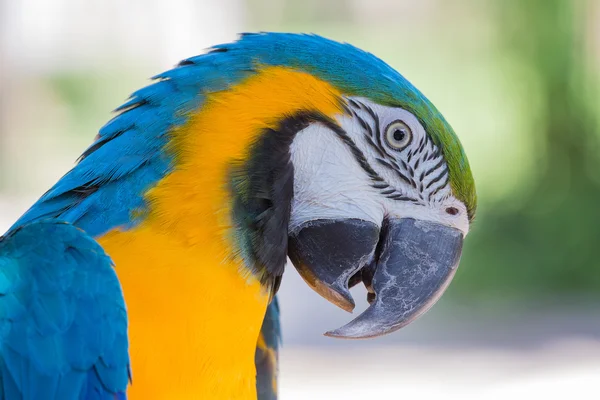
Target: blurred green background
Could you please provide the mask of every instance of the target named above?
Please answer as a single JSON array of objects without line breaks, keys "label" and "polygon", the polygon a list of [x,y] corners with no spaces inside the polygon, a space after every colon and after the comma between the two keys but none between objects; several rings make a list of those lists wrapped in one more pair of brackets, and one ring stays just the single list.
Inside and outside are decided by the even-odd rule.
[{"label": "blurred green background", "polygon": [[[471,162],[479,194],[478,215],[467,240],[460,271],[441,303],[419,328],[407,327],[407,337],[418,340],[423,330],[441,332],[447,321],[476,309],[486,322],[532,309],[522,320],[530,320],[542,307],[548,320],[555,320],[554,305],[560,306],[561,315],[579,313],[578,320],[565,322],[560,334],[583,333],[596,338],[600,325],[588,326],[591,321],[599,321],[600,287],[600,99],[600,0],[328,0],[278,1],[256,0],[181,0],[136,2],[55,0],[1,1],[0,13],[0,231],[4,229],[71,166],[79,153],[90,143],[97,130],[110,118],[108,111],[121,103],[133,91],[146,84],[148,77],[213,44],[233,40],[237,32],[254,30],[312,32],[357,45],[390,63],[430,98],[458,133]],[[294,295],[281,294],[290,306],[286,315],[292,343],[305,344],[305,336],[313,333],[309,328],[296,335],[299,320],[309,321],[311,309],[293,309]],[[496,337],[480,324],[452,331],[457,335],[481,329],[480,336]],[[521,322],[513,321],[505,336],[519,332]],[[306,290],[301,296],[315,296]]]}]

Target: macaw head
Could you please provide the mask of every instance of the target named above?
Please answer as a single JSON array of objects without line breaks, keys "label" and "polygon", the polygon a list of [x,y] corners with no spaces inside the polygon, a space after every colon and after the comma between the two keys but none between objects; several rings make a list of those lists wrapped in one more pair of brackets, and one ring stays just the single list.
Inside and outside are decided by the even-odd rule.
[{"label": "macaw head", "polygon": [[[352,322],[326,335],[335,337],[358,338],[382,335],[405,326],[427,310],[439,299],[454,275],[461,255],[463,239],[468,232],[474,211],[472,178],[457,139],[440,115],[436,115],[438,126],[427,125],[422,109],[413,105],[383,105],[365,96],[345,96],[344,112],[332,120],[313,123],[297,133],[291,147],[291,158],[294,169],[294,190],[289,228],[289,257],[305,281],[326,299],[348,311],[352,311],[355,305],[348,288],[362,281],[368,289],[369,308]],[[447,153],[446,147],[459,150],[458,154]],[[420,107],[428,105],[421,99]]]},{"label": "macaw head", "polygon": [[[431,307],[448,285],[458,266],[463,242],[476,210],[476,193],[467,158],[456,135],[437,109],[411,84],[383,61],[354,47],[311,35],[264,33],[243,35],[239,41],[214,47],[208,53],[182,61],[177,67],[156,77],[157,82],[135,93],[118,111],[122,113],[104,127],[73,175],[98,174],[98,160],[111,144],[120,155],[118,168],[107,165],[107,175],[114,181],[126,172],[133,176],[144,168],[132,189],[146,188],[136,207],[140,220],[148,215],[170,234],[190,245],[220,235],[230,242],[245,272],[257,278],[272,294],[277,290],[288,256],[306,283],[327,300],[350,312],[355,306],[348,288],[362,281],[366,285],[371,306],[348,325],[327,334],[338,337],[356,338],[382,335],[406,325]],[[111,213],[118,225],[129,224],[132,213]],[[105,203],[115,203],[111,191]]]},{"label": "macaw head", "polygon": [[[244,35],[240,42],[214,47],[213,52],[241,64],[242,58],[249,73],[236,95],[219,99],[217,103],[230,105],[230,118],[257,122],[261,133],[254,138],[247,156],[230,170],[231,188],[235,202],[232,215],[237,229],[237,239],[247,263],[273,281],[276,290],[287,255],[307,284],[323,297],[347,311],[355,307],[348,288],[362,281],[368,289],[369,308],[349,324],[327,334],[335,337],[358,338],[382,335],[406,325],[430,308],[446,289],[458,266],[463,242],[476,210],[476,193],[467,158],[454,131],[434,106],[402,76],[378,58],[349,45],[337,43],[315,36],[279,34]],[[232,97],[245,98],[238,109]]]}]

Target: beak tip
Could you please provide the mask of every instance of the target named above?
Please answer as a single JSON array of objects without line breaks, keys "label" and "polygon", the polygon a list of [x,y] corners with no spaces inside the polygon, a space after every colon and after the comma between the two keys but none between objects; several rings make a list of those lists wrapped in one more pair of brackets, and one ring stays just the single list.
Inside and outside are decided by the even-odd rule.
[{"label": "beak tip", "polygon": [[338,284],[334,284],[331,288],[331,297],[335,299],[335,303],[341,308],[347,312],[352,313],[355,307],[355,303],[348,289],[347,285]]},{"label": "beak tip", "polygon": [[339,339],[362,339],[380,336],[377,331],[372,329],[372,327],[351,321],[351,322],[339,328],[329,331],[327,331],[324,335],[328,337]]},{"label": "beak tip", "polygon": [[336,298],[334,302],[335,306],[336,305],[345,311],[352,314],[355,308],[355,304],[353,300],[351,299],[342,299]]},{"label": "beak tip", "polygon": [[329,285],[323,282],[316,280],[314,280],[310,286],[314,290],[327,300],[336,305],[347,312],[352,313],[355,307],[355,303],[347,287],[336,283]]},{"label": "beak tip", "polygon": [[355,306],[354,302],[352,301],[351,303],[347,303],[347,304],[340,305],[341,308],[349,313],[353,313]]},{"label": "beak tip", "polygon": [[369,321],[361,321],[359,316],[358,318],[343,326],[334,330],[328,331],[323,335],[325,336],[338,339],[368,339],[386,335],[390,333],[398,330],[410,324],[415,318],[410,318],[400,322],[392,326],[373,326]]},{"label": "beak tip", "polygon": [[328,331],[323,334],[324,336],[339,339],[352,339],[353,337],[346,336],[342,334],[339,333],[339,329],[335,329],[335,330]]},{"label": "beak tip", "polygon": [[324,333],[324,336],[336,339],[342,339],[351,340],[362,339],[366,339],[378,336],[380,335],[363,335],[356,333],[346,333],[341,329],[337,329],[335,330],[329,331]]}]

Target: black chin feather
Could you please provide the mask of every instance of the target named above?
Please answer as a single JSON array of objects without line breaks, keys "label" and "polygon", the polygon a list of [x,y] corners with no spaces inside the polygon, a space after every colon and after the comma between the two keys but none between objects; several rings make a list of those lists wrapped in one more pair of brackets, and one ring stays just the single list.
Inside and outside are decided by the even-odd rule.
[{"label": "black chin feather", "polygon": [[308,127],[311,123],[320,122],[329,125],[333,122],[318,112],[303,111],[282,120],[275,129],[266,129],[252,147],[249,158],[244,162],[231,164],[230,185],[233,201],[232,217],[236,228],[236,242],[247,266],[262,284],[270,288],[274,295],[277,290],[286,264],[288,247],[288,228],[290,219],[294,182],[294,170],[290,155],[290,147],[296,133]]}]

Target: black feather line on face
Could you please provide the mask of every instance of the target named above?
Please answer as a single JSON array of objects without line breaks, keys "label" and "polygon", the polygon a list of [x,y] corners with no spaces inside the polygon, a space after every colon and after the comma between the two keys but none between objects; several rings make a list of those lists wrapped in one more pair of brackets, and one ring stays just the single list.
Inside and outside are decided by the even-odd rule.
[{"label": "black feather line on face", "polygon": [[372,184],[372,187],[376,189],[386,189],[390,186],[386,183],[385,182],[381,183],[376,183]]},{"label": "black feather line on face", "polygon": [[441,167],[443,166],[443,167],[440,173],[435,177],[426,185],[425,189],[429,189],[432,185],[441,179],[441,178],[447,171],[446,167],[443,162],[442,158],[437,164],[428,171],[427,170],[426,176],[430,175]]},{"label": "black feather line on face", "polygon": [[281,121],[277,128],[265,130],[253,146],[247,161],[239,163],[232,163],[230,170],[230,188],[233,201],[232,217],[235,227],[235,240],[248,267],[264,286],[269,287],[275,295],[287,258],[288,229],[293,195],[293,166],[291,162],[290,147],[296,134],[314,122],[324,121],[328,119],[317,112],[304,111]]},{"label": "black feather line on face", "polygon": [[447,169],[445,169],[444,172],[444,178],[442,182],[429,196],[430,198],[433,197],[442,189],[448,184],[449,177],[447,171]]},{"label": "black feather line on face", "polygon": [[[367,144],[371,146],[378,154],[376,161],[385,167],[391,170],[405,183],[416,189],[419,187],[414,179],[414,169],[403,160],[399,160],[404,168],[410,176],[406,176],[402,171],[396,160],[397,153],[392,154],[385,147],[381,140],[383,134],[380,130],[380,125],[379,118],[373,109],[365,104],[357,100],[350,99],[348,102],[350,106],[354,108],[351,112],[352,116],[358,120],[362,128],[366,131],[365,136]],[[373,122],[374,128],[371,127],[356,111],[363,111],[367,113]],[[412,148],[408,153],[409,161],[412,155]],[[361,151],[362,157],[366,159]],[[371,138],[375,138],[374,142]]]},{"label": "black feather line on face", "polygon": [[366,123],[364,119],[359,116],[355,114],[355,116],[362,128],[368,133],[367,138],[369,138],[373,137],[373,131],[370,126]]},{"label": "black feather line on face", "polygon": [[415,163],[413,167],[411,167],[415,169],[413,170],[417,170],[419,165],[420,165],[421,160],[422,159],[418,158]]},{"label": "black feather line on face", "polygon": [[376,143],[376,147],[381,151],[379,152],[384,152],[387,156],[392,158],[394,157],[388,150],[384,144],[381,139],[382,135],[379,118],[373,109],[363,104],[363,108],[370,116],[374,124],[374,129],[375,133],[374,135]]},{"label": "black feather line on face", "polygon": [[427,141],[426,140],[426,136],[422,137],[418,148],[417,151],[417,153],[419,153],[423,152],[424,148],[425,145]]},{"label": "black feather line on face", "polygon": [[[369,163],[364,154],[345,130],[333,121],[327,120],[325,121],[319,121],[332,131],[335,132],[342,141],[350,150],[353,156],[359,165],[367,174],[371,178],[372,182],[371,186],[379,191],[389,199],[407,201],[406,200],[414,201],[418,200],[406,196],[397,189],[393,187],[378,174]],[[368,144],[374,147],[383,158],[375,158],[379,163],[396,172],[401,179],[411,186],[416,187],[416,183],[411,179],[402,174],[397,165],[392,165],[385,155],[381,153],[380,149],[370,140],[367,140]],[[364,110],[368,109],[374,115],[374,111],[365,105],[349,98],[348,103],[353,107]],[[355,118],[363,119],[352,109],[349,114]],[[366,132],[365,138],[368,139],[370,135]],[[380,137],[376,133],[375,137]],[[363,128],[365,127],[359,122]],[[377,122],[376,127],[379,126]]]},{"label": "black feather line on face", "polygon": [[[349,114],[357,120],[364,133],[365,143],[378,153],[375,158],[376,163],[390,170],[398,176],[401,181],[415,189],[418,193],[419,200],[406,196],[387,184],[376,183],[373,187],[382,190],[382,195],[395,200],[412,201],[421,206],[426,196],[430,201],[448,182],[447,170],[444,159],[438,147],[434,145],[428,135],[424,135],[415,146],[410,148],[406,156],[406,160],[397,158],[397,152],[391,153],[382,142],[384,133],[380,131],[380,123],[378,115],[371,107],[356,99],[348,99],[348,106]],[[378,174],[376,178],[373,169],[369,166],[365,156],[350,138],[344,135],[343,140],[350,147],[358,162],[369,175],[378,182],[384,181]],[[426,171],[417,171],[426,162],[436,159],[440,158],[436,165]],[[432,174],[436,173],[443,166],[442,172],[437,175],[425,186],[424,181]],[[365,112],[370,121],[364,120]],[[424,193],[431,188],[433,193]],[[443,183],[440,187],[436,186],[437,182]]]},{"label": "black feather line on face", "polygon": [[377,152],[379,157],[386,158],[386,154],[375,144],[371,138],[365,135],[366,140],[369,145]]}]

